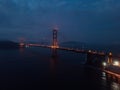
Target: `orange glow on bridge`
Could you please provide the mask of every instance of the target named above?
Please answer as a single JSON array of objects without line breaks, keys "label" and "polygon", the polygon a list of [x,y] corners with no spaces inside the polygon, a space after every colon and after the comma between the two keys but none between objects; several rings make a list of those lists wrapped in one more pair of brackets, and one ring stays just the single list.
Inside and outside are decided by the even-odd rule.
[{"label": "orange glow on bridge", "polygon": [[59,46],[49,46],[54,49],[59,48]]},{"label": "orange glow on bridge", "polygon": [[19,45],[20,47],[24,47],[26,45],[24,43],[20,43]]},{"label": "orange glow on bridge", "polygon": [[110,51],[109,56],[112,56],[112,53]]}]

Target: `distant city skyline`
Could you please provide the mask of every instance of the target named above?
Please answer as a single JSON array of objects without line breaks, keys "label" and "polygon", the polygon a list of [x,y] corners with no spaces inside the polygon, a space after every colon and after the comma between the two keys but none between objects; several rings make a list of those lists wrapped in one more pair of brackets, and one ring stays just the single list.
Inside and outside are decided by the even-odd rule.
[{"label": "distant city skyline", "polygon": [[59,29],[60,34],[62,33],[61,37],[67,38],[66,41],[77,41],[82,42],[95,43],[120,44],[120,11],[119,13],[120,7],[120,0],[0,0],[0,40],[4,39],[17,41],[18,39],[22,37],[26,38],[26,40],[31,41],[38,41],[45,38],[51,38],[50,35],[54,27],[57,26]]}]

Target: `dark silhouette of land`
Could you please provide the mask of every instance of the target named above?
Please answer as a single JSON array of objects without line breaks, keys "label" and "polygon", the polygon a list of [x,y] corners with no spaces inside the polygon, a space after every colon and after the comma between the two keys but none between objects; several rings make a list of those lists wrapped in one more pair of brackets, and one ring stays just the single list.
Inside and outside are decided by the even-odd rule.
[{"label": "dark silhouette of land", "polygon": [[14,41],[5,40],[1,40],[0,43],[0,49],[15,49],[19,48],[19,43],[13,42]]}]

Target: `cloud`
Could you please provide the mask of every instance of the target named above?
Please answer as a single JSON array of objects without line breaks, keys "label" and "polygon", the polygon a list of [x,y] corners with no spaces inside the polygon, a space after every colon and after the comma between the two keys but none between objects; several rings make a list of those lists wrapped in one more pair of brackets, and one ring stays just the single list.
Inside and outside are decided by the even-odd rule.
[{"label": "cloud", "polygon": [[99,12],[103,12],[110,11],[108,12],[112,11],[117,10],[115,9],[120,8],[120,1],[118,0],[98,0],[100,1],[96,1],[91,4],[91,8],[93,6],[94,9]]},{"label": "cloud", "polygon": [[[12,35],[15,37],[22,35],[26,35],[26,33],[28,37],[33,36],[39,32],[44,33],[51,27],[57,24],[60,28],[63,33],[68,33],[69,35],[67,36],[69,36],[73,34],[73,36],[68,38],[71,38],[69,39],[80,40],[78,37],[83,35],[83,39],[88,40],[89,40],[89,38],[93,39],[95,38],[90,36],[93,34],[95,34],[99,36],[98,32],[100,32],[102,35],[104,30],[104,35],[108,33],[109,31],[114,32],[114,30],[117,30],[119,34],[120,32],[120,31],[118,31],[120,28],[120,15],[119,11],[120,7],[120,0],[0,0],[0,30],[1,28],[0,34],[5,34],[5,33],[9,34],[9,38],[11,34],[11,32],[16,35]],[[112,38],[113,37],[109,38],[112,39]]]}]

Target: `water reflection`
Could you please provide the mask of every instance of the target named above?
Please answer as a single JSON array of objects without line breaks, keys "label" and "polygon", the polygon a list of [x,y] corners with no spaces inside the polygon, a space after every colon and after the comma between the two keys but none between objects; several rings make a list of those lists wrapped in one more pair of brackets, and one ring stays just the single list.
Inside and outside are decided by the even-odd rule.
[{"label": "water reflection", "polygon": [[57,58],[58,54],[57,49],[54,48],[50,50],[52,50],[52,55],[50,55],[54,58]]},{"label": "water reflection", "polygon": [[111,89],[114,90],[120,90],[120,84],[118,84],[114,82],[112,82],[111,85]]},{"label": "water reflection", "polygon": [[20,53],[23,53],[24,52],[24,48],[20,47],[19,50]]},{"label": "water reflection", "polygon": [[113,75],[107,73],[107,74],[106,78],[111,81],[118,82],[116,83],[120,83],[120,78],[117,77]]},{"label": "water reflection", "polygon": [[[92,69],[87,69],[87,72],[85,68],[85,67],[81,67],[79,63],[78,65],[78,61],[80,64],[83,59],[78,55],[77,57],[77,54],[72,54],[67,52],[63,52],[65,53],[59,51],[59,56],[57,50],[58,49],[51,49],[51,51],[50,51],[46,49],[45,53],[43,53],[42,49],[31,48],[29,49],[20,48],[19,52],[21,52],[20,55],[19,54],[17,58],[23,58],[19,60],[25,60],[25,59],[29,60],[29,64],[25,63],[26,64],[20,63],[18,68],[21,67],[22,67],[25,69],[23,70],[27,69],[26,71],[31,74],[29,74],[30,80],[37,80],[34,82],[38,81],[39,83],[42,77],[44,82],[44,80],[49,81],[52,83],[52,84],[58,82],[62,82],[64,83],[66,81],[70,82],[73,84],[70,86],[74,85],[74,82],[78,82],[79,86],[77,87],[82,88],[86,88],[84,89],[79,89],[82,90],[120,90],[120,79],[115,77],[112,75],[108,74],[104,72],[96,74],[96,72],[91,70]],[[28,76],[24,74],[25,73],[25,72],[23,72],[24,75],[23,78]],[[85,73],[83,73],[84,69],[85,69]],[[37,79],[34,77],[38,76]],[[33,77],[32,75],[32,73],[34,73]],[[88,87],[91,89],[86,89]],[[29,72],[28,69],[31,69]],[[24,65],[25,65],[24,68],[23,65]],[[39,71],[40,73],[40,74],[38,73]],[[63,54],[63,58],[62,56]],[[46,59],[47,57],[47,61]],[[62,61],[62,65],[61,63]]]},{"label": "water reflection", "polygon": [[107,86],[110,90],[120,90],[120,78],[116,77],[113,75],[103,72],[102,73],[102,78],[101,76],[102,80],[102,84],[103,86]]},{"label": "water reflection", "polygon": [[57,69],[56,71],[57,67],[58,56],[57,49],[52,49],[52,53],[50,63],[50,69],[52,70],[50,70],[52,74],[52,77],[55,77],[56,75],[56,74]]}]

